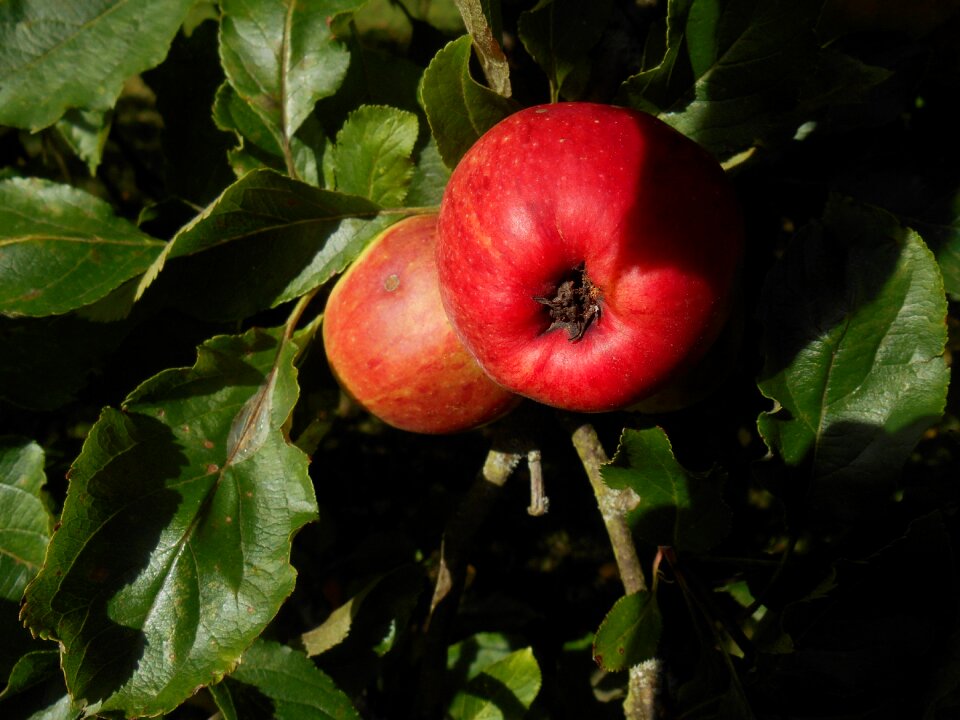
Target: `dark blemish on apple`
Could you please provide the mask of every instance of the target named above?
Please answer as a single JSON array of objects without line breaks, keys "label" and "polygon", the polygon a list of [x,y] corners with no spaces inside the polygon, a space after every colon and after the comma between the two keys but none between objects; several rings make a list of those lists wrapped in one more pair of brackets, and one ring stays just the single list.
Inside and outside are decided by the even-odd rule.
[{"label": "dark blemish on apple", "polygon": [[390,274],[384,281],[384,289],[388,292],[393,292],[399,287],[400,283],[400,277],[396,274]]},{"label": "dark blemish on apple", "polygon": [[559,328],[567,329],[569,342],[580,341],[593,322],[599,323],[601,312],[600,302],[602,295],[600,288],[593,283],[586,272],[585,263],[581,263],[559,282],[552,297],[533,296],[533,300],[544,306],[550,318],[551,322],[546,332]]}]

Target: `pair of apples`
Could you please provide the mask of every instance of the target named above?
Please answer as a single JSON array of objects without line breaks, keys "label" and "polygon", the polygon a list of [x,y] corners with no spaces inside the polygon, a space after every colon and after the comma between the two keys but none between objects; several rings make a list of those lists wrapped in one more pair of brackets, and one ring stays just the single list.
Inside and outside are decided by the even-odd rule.
[{"label": "pair of apples", "polygon": [[523,397],[571,411],[602,412],[627,408],[655,393],[701,358],[724,324],[742,247],[742,223],[735,195],[721,166],[697,144],[650,115],[624,108],[588,103],[563,103],[529,108],[508,117],[483,135],[456,166],[444,194],[438,215],[413,216],[395,224],[369,245],[333,288],[327,304],[323,332],[328,361],[341,384],[360,404],[391,425],[415,432],[446,433],[474,428],[504,415]]}]

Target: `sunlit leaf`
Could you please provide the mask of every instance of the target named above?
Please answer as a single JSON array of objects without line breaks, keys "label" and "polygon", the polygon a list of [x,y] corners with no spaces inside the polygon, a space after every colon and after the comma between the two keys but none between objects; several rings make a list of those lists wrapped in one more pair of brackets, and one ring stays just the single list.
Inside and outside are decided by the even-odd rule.
[{"label": "sunlit leaf", "polygon": [[113,116],[108,112],[91,110],[69,109],[57,122],[55,127],[74,153],[86,163],[91,175],[95,174],[101,160],[106,140],[110,130]]},{"label": "sunlit leaf", "polygon": [[456,694],[448,710],[448,715],[454,720],[509,720],[522,717],[530,707],[541,689],[541,671],[530,647],[512,653],[484,667]]},{"label": "sunlit leaf", "polygon": [[222,11],[220,45],[222,63],[229,81],[240,97],[254,109],[281,144],[288,142],[311,112],[318,99],[334,94],[344,77],[349,63],[349,53],[331,33],[331,19],[336,15],[354,10],[363,4],[363,0],[318,0],[309,4],[290,0],[221,0]]},{"label": "sunlit leaf", "polygon": [[776,402],[775,409],[760,416],[758,425],[768,445],[789,465],[801,468],[810,486],[810,501],[826,504],[839,515],[858,514],[890,494],[894,477],[925,428],[943,413],[949,376],[944,356],[946,303],[942,279],[935,259],[917,234],[900,227],[889,215],[834,200],[823,221],[801,231],[768,279],[762,303],[766,362],[758,385],[764,394]]},{"label": "sunlit leaf", "polygon": [[599,665],[609,671],[623,670],[653,657],[659,643],[662,627],[662,619],[656,597],[646,590],[621,597],[605,618],[596,634],[593,649],[594,658]]},{"label": "sunlit leaf", "polygon": [[602,477],[607,484],[617,489],[631,489],[639,498],[636,508],[629,513],[629,523],[638,535],[653,545],[669,545],[678,549],[699,552],[708,550],[726,537],[731,523],[731,512],[722,499],[722,478],[715,473],[700,475],[689,472],[675,459],[669,439],[660,427],[643,430],[624,430],[617,453],[612,463],[601,468]]},{"label": "sunlit leaf", "polygon": [[56,0],[0,3],[0,125],[11,125],[35,130],[52,124],[70,108],[86,108],[102,112],[113,106],[126,79],[158,64],[164,59],[171,41],[194,0],[90,0],[85,2]]},{"label": "sunlit leaf", "polygon": [[108,204],[80,190],[38,179],[12,179],[0,182],[0,313],[39,316],[59,314],[95,302],[125,281],[145,271],[164,248],[164,243],[145,234],[127,221],[114,215]]},{"label": "sunlit leaf", "polygon": [[44,567],[27,591],[23,617],[35,633],[62,642],[64,673],[72,696],[105,710],[121,710],[132,716],[168,712],[201,686],[214,682],[234,668],[242,653],[273,617],[294,586],[295,573],[288,560],[293,533],[317,514],[305,456],[289,444],[282,429],[299,394],[293,360],[298,348],[294,341],[279,342],[280,332],[253,329],[242,336],[213,338],[199,348],[196,366],[165,371],[144,383],[127,398],[120,411],[106,407],[70,471],[70,484],[58,532],[54,534]]},{"label": "sunlit leaf", "polygon": [[53,522],[40,494],[45,483],[43,450],[34,442],[20,438],[0,436],[0,639],[0,700],[56,670],[56,655],[51,666],[45,644],[33,640],[18,622],[17,611],[24,589],[36,575],[42,565]]},{"label": "sunlit leaf", "polygon": [[421,101],[426,112],[433,135],[436,140],[441,156],[448,167],[453,168],[465,152],[482,134],[496,123],[518,108],[514,103],[476,82],[470,75],[470,63],[472,42],[470,36],[463,36],[444,47],[433,59],[424,74],[421,86]]},{"label": "sunlit leaf", "polygon": [[302,653],[273,642],[258,639],[244,654],[238,668],[220,683],[210,688],[213,696],[226,720],[259,720],[265,717],[271,717],[277,720],[361,720],[359,715],[346,695]]},{"label": "sunlit leaf", "polygon": [[393,207],[401,205],[406,195],[413,172],[413,164],[410,158],[418,133],[417,117],[410,112],[382,106],[361,106],[351,114],[337,135],[333,161],[336,189],[345,193],[367,198],[385,207]]}]

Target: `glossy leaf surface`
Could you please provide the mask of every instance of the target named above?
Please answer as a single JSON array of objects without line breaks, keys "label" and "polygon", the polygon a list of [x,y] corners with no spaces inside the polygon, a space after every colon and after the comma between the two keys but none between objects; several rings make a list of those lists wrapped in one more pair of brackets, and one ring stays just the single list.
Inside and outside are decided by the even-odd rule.
[{"label": "glossy leaf surface", "polygon": [[946,303],[941,275],[932,254],[916,233],[906,230],[886,214],[834,200],[822,222],[802,230],[770,277],[765,290],[764,315],[766,362],[759,385],[763,393],[776,402],[775,409],[760,416],[759,427],[768,445],[789,465],[800,468],[810,484],[810,499],[842,515],[857,514],[893,491],[891,481],[925,428],[943,412],[949,376],[944,356]]},{"label": "glossy leaf surface", "polygon": [[530,648],[516,651],[483,667],[456,695],[448,710],[449,716],[456,720],[504,720],[523,716],[530,707],[540,690],[542,680],[539,666]]},{"label": "glossy leaf surface", "polygon": [[346,695],[302,653],[274,642],[258,640],[244,653],[241,663],[234,672],[210,690],[225,720],[257,720],[264,717],[271,717],[277,720],[361,720]]},{"label": "glossy leaf surface", "polygon": [[164,243],[149,236],[124,219],[116,217],[108,204],[80,190],[38,179],[12,179],[0,183],[0,313],[39,316],[60,314],[95,302],[125,281],[145,271],[164,248]]},{"label": "glossy leaf surface", "polygon": [[317,514],[305,456],[286,441],[282,428],[299,394],[292,360],[298,346],[292,341],[279,342],[278,333],[254,329],[238,337],[217,336],[200,347],[195,367],[162,372],[133,391],[120,410],[105,408],[70,472],[71,481],[58,532],[54,534],[45,566],[27,592],[23,616],[35,634],[60,640],[63,646],[63,668],[72,697],[105,710],[121,710],[130,715],[155,714],[174,708],[200,686],[214,682],[234,668],[243,651],[257,637],[293,588],[295,574],[288,561],[292,535]]},{"label": "glossy leaf surface", "polygon": [[662,629],[662,619],[656,597],[646,590],[621,597],[605,618],[596,634],[593,649],[594,658],[599,665],[609,671],[623,670],[653,657],[657,650]]}]

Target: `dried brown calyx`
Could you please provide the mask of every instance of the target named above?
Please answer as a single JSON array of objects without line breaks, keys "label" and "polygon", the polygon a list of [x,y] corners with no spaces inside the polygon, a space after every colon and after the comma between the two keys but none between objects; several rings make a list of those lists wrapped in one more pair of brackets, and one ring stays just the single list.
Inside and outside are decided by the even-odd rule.
[{"label": "dried brown calyx", "polygon": [[601,297],[600,289],[590,280],[585,268],[585,264],[581,263],[564,279],[559,283],[553,297],[532,297],[535,301],[545,306],[549,313],[551,320],[548,332],[557,328],[565,328],[568,333],[568,339],[572,342],[580,341],[592,323],[599,322],[601,311],[600,301]]}]

